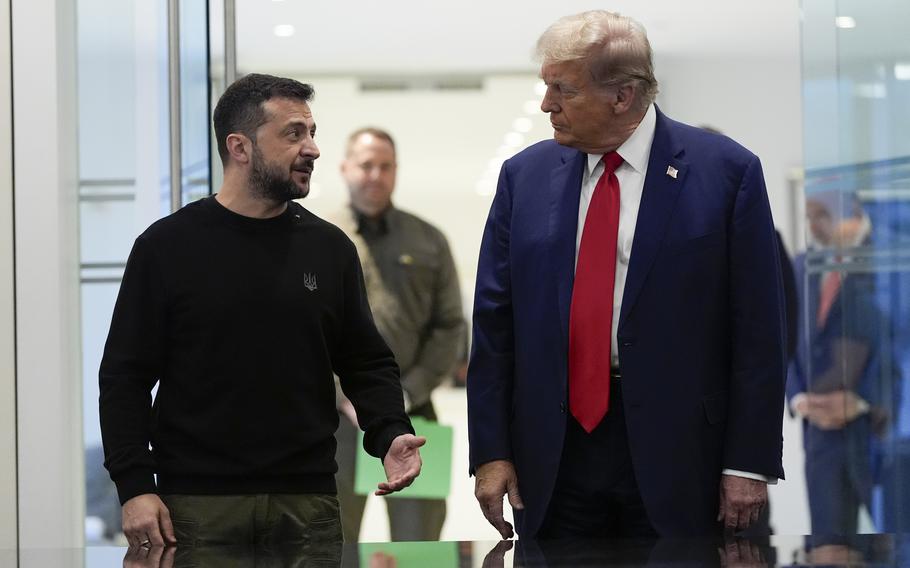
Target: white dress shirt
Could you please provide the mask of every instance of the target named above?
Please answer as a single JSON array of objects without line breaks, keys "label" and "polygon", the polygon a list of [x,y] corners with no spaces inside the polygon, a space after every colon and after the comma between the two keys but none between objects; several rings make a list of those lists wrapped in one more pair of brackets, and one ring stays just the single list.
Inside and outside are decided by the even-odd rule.
[{"label": "white dress shirt", "polygon": [[[656,125],[656,110],[652,104],[631,136],[615,151],[625,160],[615,171],[620,187],[620,209],[618,230],[611,338],[611,363],[614,368],[619,368],[617,333],[620,313],[635,231]],[[577,227],[575,260],[576,268],[586,215],[597,183],[604,171],[603,154],[588,154],[587,166],[582,178]],[[776,483],[776,479],[748,472],[725,469],[723,474]]]}]

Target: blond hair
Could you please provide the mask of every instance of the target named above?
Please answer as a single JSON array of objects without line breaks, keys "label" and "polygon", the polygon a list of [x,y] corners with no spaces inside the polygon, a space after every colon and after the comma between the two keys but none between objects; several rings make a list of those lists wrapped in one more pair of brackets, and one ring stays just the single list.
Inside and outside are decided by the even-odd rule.
[{"label": "blond hair", "polygon": [[536,59],[542,63],[589,59],[588,67],[595,81],[603,86],[614,87],[633,85],[641,108],[645,108],[653,102],[658,92],[658,83],[654,75],[651,47],[644,27],[635,20],[610,11],[592,10],[561,18],[549,27],[538,39],[535,50]]}]

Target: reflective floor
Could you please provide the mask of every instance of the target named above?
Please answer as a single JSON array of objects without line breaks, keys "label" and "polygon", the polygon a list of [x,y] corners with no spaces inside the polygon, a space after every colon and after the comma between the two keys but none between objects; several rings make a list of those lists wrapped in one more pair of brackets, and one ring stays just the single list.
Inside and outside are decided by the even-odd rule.
[{"label": "reflective floor", "polygon": [[114,567],[135,568],[216,567],[220,568],[337,567],[394,568],[426,567],[441,568],[491,568],[521,566],[538,567],[645,566],[910,566],[910,535],[862,535],[845,540],[784,536],[758,540],[737,539],[721,540],[663,540],[566,541],[367,543],[322,548],[317,542],[280,550],[253,550],[241,548],[175,548],[131,551],[115,547],[91,547],[83,549],[51,550],[0,551],[0,566],[80,568],[99,568]]}]

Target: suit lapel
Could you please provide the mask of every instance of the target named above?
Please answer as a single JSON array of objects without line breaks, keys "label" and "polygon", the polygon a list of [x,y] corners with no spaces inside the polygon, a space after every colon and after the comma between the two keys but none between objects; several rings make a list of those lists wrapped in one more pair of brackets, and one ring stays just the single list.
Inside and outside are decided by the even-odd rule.
[{"label": "suit lapel", "polygon": [[549,233],[553,248],[554,270],[557,281],[557,289],[560,324],[563,334],[564,346],[568,345],[569,318],[575,267],[575,259],[578,216],[582,178],[585,166],[586,153],[567,148],[563,150],[563,165],[552,171],[549,185],[550,204]]},{"label": "suit lapel", "polygon": [[[688,165],[682,159],[683,149],[675,141],[672,135],[670,121],[658,111],[655,131],[634,235],[629,267],[624,290],[619,325],[621,329],[633,307],[650,270],[663,240],[678,198],[685,181]],[[668,173],[668,166],[677,170],[675,178]]]}]

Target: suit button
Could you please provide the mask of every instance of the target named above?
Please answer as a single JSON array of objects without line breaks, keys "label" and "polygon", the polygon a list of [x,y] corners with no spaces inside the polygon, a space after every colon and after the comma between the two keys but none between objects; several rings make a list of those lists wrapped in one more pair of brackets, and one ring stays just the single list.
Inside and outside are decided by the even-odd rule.
[{"label": "suit button", "polygon": [[561,413],[565,413],[566,411],[566,403],[564,402],[560,402],[560,409]]}]

